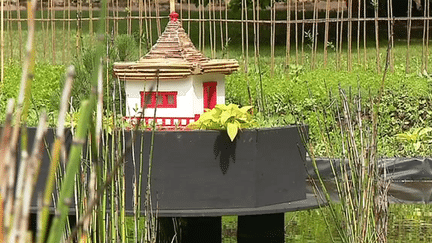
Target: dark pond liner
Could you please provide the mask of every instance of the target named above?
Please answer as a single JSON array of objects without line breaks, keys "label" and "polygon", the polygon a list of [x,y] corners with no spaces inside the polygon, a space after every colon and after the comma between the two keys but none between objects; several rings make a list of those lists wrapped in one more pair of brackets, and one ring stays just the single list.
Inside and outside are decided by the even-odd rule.
[{"label": "dark pond liner", "polygon": [[[237,138],[232,143],[225,131],[157,131],[155,138],[154,155],[152,171],[152,193],[153,205],[158,208],[159,216],[202,216],[245,215],[269,213],[278,213],[312,207],[316,205],[313,195],[306,196],[306,176],[303,160],[305,153],[299,133],[298,127],[294,126],[287,127],[244,130],[240,132]],[[54,130],[50,128],[44,142],[46,146],[43,157],[40,173],[32,203],[33,213],[37,210],[36,195],[43,192],[49,168],[49,159],[48,152],[54,140]],[[126,213],[133,213],[133,177],[139,170],[139,160],[135,161],[135,167],[132,158],[132,151],[126,155],[125,167],[126,189]],[[140,141],[143,137],[143,160],[144,164],[142,171],[147,175],[151,132],[134,132],[135,139],[134,153],[139,158],[141,147]],[[29,128],[29,149],[31,149],[36,128]],[[66,142],[67,151],[70,146],[72,137],[68,131]],[[130,140],[132,131],[127,131],[126,140]],[[84,158],[83,163],[91,163]],[[142,196],[146,187],[142,186]]]}]

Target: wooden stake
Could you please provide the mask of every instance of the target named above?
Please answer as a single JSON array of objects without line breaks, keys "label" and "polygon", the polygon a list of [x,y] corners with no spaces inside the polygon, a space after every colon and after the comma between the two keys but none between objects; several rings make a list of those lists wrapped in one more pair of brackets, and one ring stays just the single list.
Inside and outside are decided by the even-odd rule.
[{"label": "wooden stake", "polygon": [[[376,56],[377,72],[380,73],[380,65],[379,48],[379,34],[378,17],[378,7],[376,7],[375,10],[375,33],[376,51]],[[411,2],[412,2],[412,0],[408,0]]]},{"label": "wooden stake", "polygon": [[326,3],[326,12],[325,19],[326,17],[325,26],[324,44],[324,69],[327,65],[328,53],[329,33],[329,20],[330,4],[330,0],[327,0]]},{"label": "wooden stake", "polygon": [[[4,0],[1,0],[1,25],[0,41],[1,49],[1,58],[0,56],[1,65],[0,84],[3,84],[4,76]],[[1,243],[3,238],[2,235],[3,227],[2,220],[1,222],[3,216],[2,211],[3,213],[2,208],[3,210],[1,195],[0,197],[0,241]]]},{"label": "wooden stake", "polygon": [[51,13],[50,17],[51,27],[52,47],[52,61],[54,65],[56,62],[56,52],[55,43],[56,39],[55,26],[55,17],[54,4],[54,0],[51,0]]},{"label": "wooden stake", "polygon": [[17,0],[16,4],[17,6],[17,10],[18,24],[19,40],[19,60],[22,61],[22,27],[21,22],[20,5],[20,0]]}]

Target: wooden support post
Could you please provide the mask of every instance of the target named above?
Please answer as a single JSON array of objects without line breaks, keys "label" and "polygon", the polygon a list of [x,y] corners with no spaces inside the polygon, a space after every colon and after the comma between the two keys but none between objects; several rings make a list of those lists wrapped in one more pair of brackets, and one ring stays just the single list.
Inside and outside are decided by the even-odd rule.
[{"label": "wooden support post", "polygon": [[170,13],[175,12],[175,0],[170,0]]},{"label": "wooden support post", "polygon": [[239,216],[238,218],[237,243],[257,242],[265,242],[269,243],[272,242],[276,243],[280,243],[284,242],[284,213],[276,213],[278,214],[255,215]]},{"label": "wooden support post", "polygon": [[217,217],[183,217],[179,218],[163,217],[158,218],[158,229],[157,242],[165,243],[166,242],[195,242],[216,243],[220,243],[222,239],[222,229],[221,216]]}]

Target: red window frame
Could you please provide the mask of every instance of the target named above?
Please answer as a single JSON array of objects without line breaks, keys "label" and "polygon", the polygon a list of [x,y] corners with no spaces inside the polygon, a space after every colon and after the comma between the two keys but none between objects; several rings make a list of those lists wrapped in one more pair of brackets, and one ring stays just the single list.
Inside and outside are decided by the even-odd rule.
[{"label": "red window frame", "polygon": [[[141,98],[141,107],[150,108],[155,108],[156,106],[156,95],[160,97],[162,97],[162,103],[158,104],[157,103],[157,108],[177,108],[177,91],[169,92],[146,92],[142,91],[140,92]],[[145,104],[145,98],[150,96],[151,98],[151,103]],[[172,104],[171,105],[168,101],[169,96],[174,96],[174,99]]]}]

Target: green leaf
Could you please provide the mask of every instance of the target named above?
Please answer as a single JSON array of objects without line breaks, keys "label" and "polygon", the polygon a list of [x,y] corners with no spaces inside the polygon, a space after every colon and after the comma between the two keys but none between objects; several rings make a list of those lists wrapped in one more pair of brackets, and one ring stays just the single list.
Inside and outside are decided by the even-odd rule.
[{"label": "green leaf", "polygon": [[227,132],[232,142],[235,138],[238,132],[238,128],[239,128],[237,123],[228,123],[227,126]]}]

